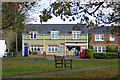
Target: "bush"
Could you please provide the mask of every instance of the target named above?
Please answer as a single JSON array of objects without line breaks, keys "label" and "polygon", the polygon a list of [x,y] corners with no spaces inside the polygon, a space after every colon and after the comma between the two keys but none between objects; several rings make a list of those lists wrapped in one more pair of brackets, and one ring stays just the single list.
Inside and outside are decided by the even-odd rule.
[{"label": "bush", "polygon": [[113,53],[110,52],[106,53],[94,53],[93,57],[94,55],[94,58],[99,59],[111,59],[116,58],[120,58],[120,54],[116,53]]},{"label": "bush", "polygon": [[106,58],[106,54],[104,53],[94,53],[93,57],[94,55],[94,58],[98,59],[102,59]]},{"label": "bush", "polygon": [[113,51],[113,48],[109,47],[109,45],[107,45],[106,50],[106,52],[110,52]]},{"label": "bush", "polygon": [[118,47],[117,46],[116,48],[112,50],[115,52],[119,51],[118,50]]},{"label": "bush", "polygon": [[93,58],[94,50],[92,49],[85,49],[85,57],[88,58]]},{"label": "bush", "polygon": [[33,51],[32,54],[33,55],[37,55],[38,52],[37,51]]}]

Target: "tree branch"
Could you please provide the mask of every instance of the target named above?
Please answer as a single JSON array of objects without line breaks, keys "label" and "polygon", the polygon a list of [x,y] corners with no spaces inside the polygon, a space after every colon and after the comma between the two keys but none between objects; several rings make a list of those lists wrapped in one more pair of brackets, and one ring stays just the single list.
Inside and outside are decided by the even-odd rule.
[{"label": "tree branch", "polygon": [[100,2],[98,7],[92,12],[90,14],[88,11],[89,16],[90,15],[96,12],[104,2],[105,1],[101,2]]}]

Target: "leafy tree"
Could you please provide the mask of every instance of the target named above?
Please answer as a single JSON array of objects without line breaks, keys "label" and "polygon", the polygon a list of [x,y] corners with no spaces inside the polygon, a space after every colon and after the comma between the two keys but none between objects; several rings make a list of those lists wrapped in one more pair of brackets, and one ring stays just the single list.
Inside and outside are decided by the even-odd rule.
[{"label": "leafy tree", "polygon": [[[79,19],[80,21],[80,23],[85,22],[87,23],[88,27],[91,27],[92,24],[94,26],[95,23],[95,26],[99,26],[97,25],[103,23],[105,24],[109,24],[112,23],[119,24],[120,20],[120,14],[119,16],[120,9],[120,5],[119,7],[120,3],[118,2],[109,2],[105,1],[105,0],[101,2],[97,2],[93,0],[94,1],[90,0],[89,2],[84,1],[83,3],[83,0],[78,1],[74,1],[72,2],[68,0],[60,1],[62,0],[57,0],[57,1],[51,4],[49,9],[44,9],[39,17],[40,17],[40,22],[43,23],[41,22],[46,22],[47,20],[52,18],[52,14],[53,14],[57,17],[58,16],[60,16],[63,21],[66,21],[66,19],[69,19],[69,21],[76,21],[74,20]],[[91,16],[95,18],[95,22],[97,23],[90,22],[90,20],[89,16]],[[115,26],[113,27],[117,28],[114,30],[116,30],[119,28]]]},{"label": "leafy tree", "polygon": [[2,2],[2,28],[4,31],[8,31],[12,29],[12,31],[16,32],[16,53],[18,53],[18,45],[19,47],[19,52],[21,50],[20,46],[21,48],[21,42],[22,40],[21,41],[21,37],[22,39],[21,34],[24,28],[24,26],[23,22],[25,21],[27,12],[30,10],[31,10],[31,9],[35,4],[35,2]]}]

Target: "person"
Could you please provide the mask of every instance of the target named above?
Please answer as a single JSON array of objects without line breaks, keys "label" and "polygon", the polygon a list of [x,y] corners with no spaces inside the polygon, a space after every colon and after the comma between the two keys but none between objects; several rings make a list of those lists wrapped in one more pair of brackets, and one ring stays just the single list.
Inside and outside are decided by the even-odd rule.
[{"label": "person", "polygon": [[76,48],[76,56],[78,56],[78,50]]}]

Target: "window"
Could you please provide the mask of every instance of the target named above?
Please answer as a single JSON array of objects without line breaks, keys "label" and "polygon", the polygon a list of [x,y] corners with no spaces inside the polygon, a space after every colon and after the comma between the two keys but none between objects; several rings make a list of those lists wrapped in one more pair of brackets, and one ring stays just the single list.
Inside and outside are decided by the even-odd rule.
[{"label": "window", "polygon": [[106,47],[102,47],[102,52],[106,53]]},{"label": "window", "polygon": [[52,31],[51,34],[51,38],[54,39],[58,39],[58,31]]},{"label": "window", "polygon": [[80,39],[80,32],[78,31],[73,31],[73,39]]},{"label": "window", "polygon": [[114,41],[115,40],[115,36],[114,35],[110,35],[110,39],[109,37],[110,41]]},{"label": "window", "polygon": [[104,35],[95,35],[95,41],[104,41]]},{"label": "window", "polygon": [[120,47],[119,45],[118,50],[120,53]]},{"label": "window", "polygon": [[48,46],[48,52],[58,52],[58,46]]},{"label": "window", "polygon": [[39,46],[30,46],[30,50],[33,52],[34,51],[40,52],[40,48],[43,48]]},{"label": "window", "polygon": [[96,46],[94,48],[95,53],[106,53],[106,47]]},{"label": "window", "polygon": [[38,32],[30,32],[30,39],[37,39],[37,35],[35,34]]}]

